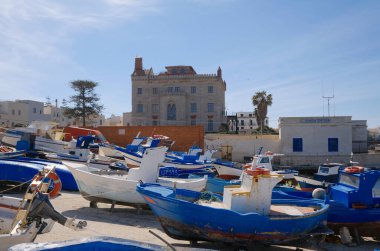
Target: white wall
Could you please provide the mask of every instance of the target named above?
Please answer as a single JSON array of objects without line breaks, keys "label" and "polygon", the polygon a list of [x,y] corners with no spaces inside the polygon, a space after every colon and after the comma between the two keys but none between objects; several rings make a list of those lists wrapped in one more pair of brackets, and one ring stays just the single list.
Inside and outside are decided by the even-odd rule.
[{"label": "white wall", "polygon": [[[223,134],[205,134],[205,149],[219,149],[223,146],[229,146],[232,151],[232,160],[234,161],[243,162],[244,157],[251,157],[256,154],[260,147],[263,147],[263,152],[267,151],[271,151],[276,153],[280,153],[279,145],[279,139],[277,135],[265,135],[261,136],[251,135],[241,135],[233,134],[235,135]],[[219,155],[215,155],[220,158],[220,153]]]},{"label": "white wall", "polygon": [[[352,132],[351,117],[346,116],[344,117],[309,117],[287,118],[279,118],[280,124],[279,122],[281,144],[281,148],[284,154],[300,156],[305,155],[349,155],[352,151]],[[293,152],[293,138],[303,138],[303,152]],[[338,138],[338,152],[328,152],[328,138]]]}]

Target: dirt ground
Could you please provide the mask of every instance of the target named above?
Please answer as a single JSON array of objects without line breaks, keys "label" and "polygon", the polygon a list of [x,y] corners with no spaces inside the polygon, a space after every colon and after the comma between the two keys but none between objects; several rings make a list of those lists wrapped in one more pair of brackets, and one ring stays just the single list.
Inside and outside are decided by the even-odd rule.
[{"label": "dirt ground", "polygon": [[[111,212],[109,204],[98,203],[98,208],[89,208],[89,201],[83,199],[79,193],[75,192],[62,192],[61,196],[51,201],[55,209],[67,217],[74,217],[79,220],[83,220],[87,221],[87,227],[83,230],[77,231],[61,226],[57,222],[49,233],[38,235],[35,241],[39,243],[46,242],[55,242],[99,236],[109,236],[165,246],[164,242],[149,232],[151,230],[173,246],[177,250],[207,249],[214,250],[234,250],[234,246],[227,246],[221,243],[198,242],[197,246],[191,246],[189,242],[172,239],[164,233],[159,223],[153,213],[149,210],[142,210],[139,215],[135,208],[123,206],[115,206],[114,210]],[[364,243],[357,246],[350,247],[339,244],[327,243],[318,244],[313,240],[308,240],[292,246],[264,246],[259,244],[249,247],[249,250],[266,250],[270,251],[274,250],[283,251],[300,249],[305,250],[373,250],[380,249],[380,243],[367,238]]]}]

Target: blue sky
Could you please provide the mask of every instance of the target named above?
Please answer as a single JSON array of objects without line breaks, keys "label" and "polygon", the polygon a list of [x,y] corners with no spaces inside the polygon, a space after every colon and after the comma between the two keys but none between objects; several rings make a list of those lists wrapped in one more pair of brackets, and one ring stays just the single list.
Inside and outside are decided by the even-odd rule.
[{"label": "blue sky", "polygon": [[162,71],[166,65],[191,65],[199,73],[215,73],[220,65],[227,83],[226,104],[228,113],[253,110],[250,97],[257,91],[265,90],[273,95],[273,103],[268,112],[271,127],[277,127],[277,119],[281,116],[318,116],[327,115],[327,103],[321,96],[336,96],[331,102],[330,114],[340,116],[346,115],[367,120],[369,128],[380,127],[380,1],[308,1],[294,0],[290,1],[214,0],[100,0],[32,1],[2,0],[0,10],[0,70],[1,100],[26,99],[46,101],[46,97],[61,100],[73,94],[69,86],[70,80],[85,79],[99,82],[98,92],[105,107],[104,115],[119,114],[131,110],[131,84],[130,75],[133,70],[135,56],[142,56],[146,68],[152,67],[155,73]]}]

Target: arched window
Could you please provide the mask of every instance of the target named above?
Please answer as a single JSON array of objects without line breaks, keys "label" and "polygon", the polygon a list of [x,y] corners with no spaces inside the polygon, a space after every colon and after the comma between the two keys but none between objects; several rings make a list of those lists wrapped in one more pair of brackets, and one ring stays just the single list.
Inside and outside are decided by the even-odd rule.
[{"label": "arched window", "polygon": [[167,120],[176,120],[176,105],[174,104],[168,104],[167,109]]}]

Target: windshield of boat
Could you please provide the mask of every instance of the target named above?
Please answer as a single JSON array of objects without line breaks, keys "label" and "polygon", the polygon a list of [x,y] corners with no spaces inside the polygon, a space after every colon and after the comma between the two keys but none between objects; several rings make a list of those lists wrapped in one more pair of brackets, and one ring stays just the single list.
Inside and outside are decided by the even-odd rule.
[{"label": "windshield of boat", "polygon": [[260,163],[269,163],[269,157],[262,157]]},{"label": "windshield of boat", "polygon": [[329,172],[329,168],[327,167],[320,167],[319,169],[319,173],[324,174],[328,174]]},{"label": "windshield of boat", "polygon": [[347,185],[352,187],[359,188],[360,181],[359,177],[352,175],[344,173],[341,173],[340,175],[340,179],[339,183]]},{"label": "windshield of boat", "polygon": [[380,196],[380,178],[378,178],[378,179],[374,186],[372,190],[373,197],[375,198],[379,198]]},{"label": "windshield of boat", "polygon": [[99,139],[101,143],[106,142],[107,142],[107,139],[102,135],[104,134],[96,134],[96,136],[98,139],[98,141]]}]

